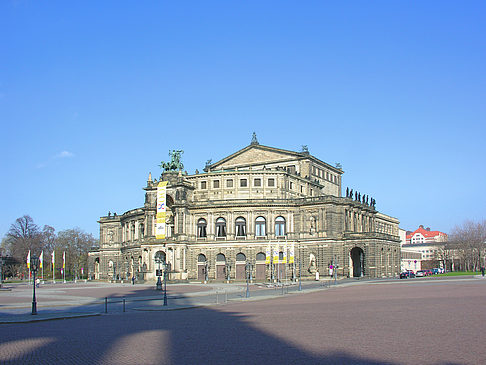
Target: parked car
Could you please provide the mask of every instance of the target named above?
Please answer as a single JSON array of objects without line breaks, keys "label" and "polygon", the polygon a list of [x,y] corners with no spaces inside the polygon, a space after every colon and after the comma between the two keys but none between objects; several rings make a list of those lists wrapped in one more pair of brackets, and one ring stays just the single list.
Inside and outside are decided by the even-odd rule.
[{"label": "parked car", "polygon": [[414,272],[410,270],[406,270],[408,271],[405,271],[401,273],[400,274],[400,279],[406,278],[404,279],[410,278],[414,278],[415,276]]},{"label": "parked car", "polygon": [[427,272],[427,276],[430,276],[434,274],[432,270],[433,269],[428,269],[426,270]]},{"label": "parked car", "polygon": [[419,270],[415,273],[416,277],[422,277],[427,276],[427,274],[426,270]]},{"label": "parked car", "polygon": [[440,269],[438,268],[433,268],[432,271],[434,275],[435,275],[440,273]]}]

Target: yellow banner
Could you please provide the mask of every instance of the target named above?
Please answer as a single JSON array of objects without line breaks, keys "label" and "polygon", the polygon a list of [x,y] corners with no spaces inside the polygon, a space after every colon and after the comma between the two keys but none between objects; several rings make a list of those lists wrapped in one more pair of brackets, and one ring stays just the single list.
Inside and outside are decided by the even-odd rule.
[{"label": "yellow banner", "polygon": [[278,263],[279,259],[279,247],[277,246],[276,245],[273,249],[273,263],[276,264]]},{"label": "yellow banner", "polygon": [[166,193],[168,181],[163,181],[158,184],[157,188],[157,192],[156,225],[156,239],[166,239]]},{"label": "yellow banner", "polygon": [[289,263],[292,264],[295,262],[295,247],[293,242],[290,247],[289,258]]},{"label": "yellow banner", "polygon": [[272,255],[271,251],[271,247],[269,246],[267,246],[266,251],[266,257],[265,262],[266,264],[270,264],[271,260],[271,255]]}]

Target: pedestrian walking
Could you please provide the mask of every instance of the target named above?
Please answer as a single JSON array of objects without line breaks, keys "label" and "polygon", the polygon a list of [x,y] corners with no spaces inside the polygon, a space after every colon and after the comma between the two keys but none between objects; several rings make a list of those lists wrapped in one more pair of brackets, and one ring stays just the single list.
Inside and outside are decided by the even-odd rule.
[{"label": "pedestrian walking", "polygon": [[481,270],[481,273],[484,278],[485,275],[485,268],[483,265],[480,270]]},{"label": "pedestrian walking", "polygon": [[135,276],[132,276],[132,285],[134,285],[135,281]]}]

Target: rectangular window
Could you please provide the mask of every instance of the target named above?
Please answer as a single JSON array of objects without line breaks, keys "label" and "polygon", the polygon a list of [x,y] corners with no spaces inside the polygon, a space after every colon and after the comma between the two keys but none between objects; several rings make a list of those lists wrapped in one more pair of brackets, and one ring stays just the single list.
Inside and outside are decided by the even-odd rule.
[{"label": "rectangular window", "polygon": [[219,188],[220,186],[220,181],[218,180],[214,180],[213,183],[213,188]]},{"label": "rectangular window", "polygon": [[205,181],[201,181],[201,189],[207,189],[207,182]]},{"label": "rectangular window", "polygon": [[247,187],[247,179],[240,179],[240,187]]},{"label": "rectangular window", "polygon": [[259,178],[255,178],[254,181],[254,186],[256,187],[260,187],[261,185],[261,179]]},{"label": "rectangular window", "polygon": [[232,179],[228,179],[226,182],[227,189],[228,188],[232,188],[233,186],[233,181]]},{"label": "rectangular window", "polygon": [[289,189],[292,190],[293,190],[293,182],[289,182]]},{"label": "rectangular window", "polygon": [[273,178],[269,178],[268,181],[268,186],[270,187],[274,187],[275,185],[275,179]]}]

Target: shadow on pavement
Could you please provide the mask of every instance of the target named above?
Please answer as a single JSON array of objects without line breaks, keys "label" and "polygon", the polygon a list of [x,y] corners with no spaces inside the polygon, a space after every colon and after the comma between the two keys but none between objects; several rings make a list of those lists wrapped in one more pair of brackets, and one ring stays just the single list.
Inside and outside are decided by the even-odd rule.
[{"label": "shadow on pavement", "polygon": [[[114,364],[257,364],[263,363],[300,364],[349,364],[382,365],[393,363],[362,358],[343,352],[332,352],[324,354],[316,354],[308,352],[269,333],[256,328],[246,322],[246,317],[235,313],[205,307],[187,310],[152,312],[134,312],[116,315],[33,323],[1,325],[2,339],[0,346],[0,362],[4,364],[34,363],[57,364],[71,363]],[[314,333],[325,341],[326,334],[324,328],[322,333]]]}]

